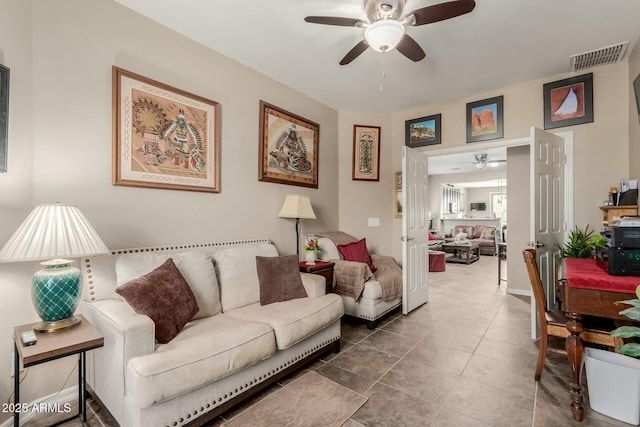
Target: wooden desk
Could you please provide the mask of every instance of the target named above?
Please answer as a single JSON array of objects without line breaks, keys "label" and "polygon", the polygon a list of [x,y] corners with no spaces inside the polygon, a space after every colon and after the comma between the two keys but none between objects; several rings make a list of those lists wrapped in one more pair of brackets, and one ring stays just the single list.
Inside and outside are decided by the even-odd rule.
[{"label": "wooden desk", "polygon": [[635,289],[640,281],[639,277],[623,276],[610,276],[602,266],[597,265],[596,261],[592,259],[575,259],[567,258],[566,263],[566,278],[562,286],[562,297],[563,309],[570,320],[567,324],[567,329],[571,335],[567,337],[566,347],[572,372],[571,393],[571,406],[574,420],[582,422],[584,411],[584,402],[581,383],[581,371],[584,354],[584,346],[581,336],[583,329],[582,320],[585,315],[590,315],[628,321],[627,317],[617,314],[626,307],[615,306],[616,301],[636,298]]}]

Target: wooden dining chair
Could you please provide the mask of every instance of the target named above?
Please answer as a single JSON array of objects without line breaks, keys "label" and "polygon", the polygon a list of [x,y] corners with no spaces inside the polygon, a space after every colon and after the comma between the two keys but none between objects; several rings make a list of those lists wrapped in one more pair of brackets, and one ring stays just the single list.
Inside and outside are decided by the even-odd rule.
[{"label": "wooden dining chair", "polygon": [[[535,249],[524,249],[523,254],[536,303],[536,309],[541,333],[538,360],[534,379],[539,382],[543,371],[547,351],[566,354],[564,350],[552,348],[548,348],[548,335],[565,338],[570,334],[566,327],[568,320],[564,312],[557,310],[547,310],[547,302],[537,263]],[[606,319],[594,318],[585,316],[583,321],[584,331],[582,335],[582,341],[604,346],[613,347],[623,344],[622,339],[610,337],[610,332],[616,327],[612,324],[607,326]]]}]

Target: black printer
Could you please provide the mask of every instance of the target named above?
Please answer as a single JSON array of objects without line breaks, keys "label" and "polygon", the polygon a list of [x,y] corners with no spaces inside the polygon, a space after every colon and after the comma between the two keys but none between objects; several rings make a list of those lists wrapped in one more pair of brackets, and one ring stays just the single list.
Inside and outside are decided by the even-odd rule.
[{"label": "black printer", "polygon": [[614,222],[611,226],[611,233],[610,246],[607,252],[609,274],[623,276],[640,276],[640,217],[626,217]]}]

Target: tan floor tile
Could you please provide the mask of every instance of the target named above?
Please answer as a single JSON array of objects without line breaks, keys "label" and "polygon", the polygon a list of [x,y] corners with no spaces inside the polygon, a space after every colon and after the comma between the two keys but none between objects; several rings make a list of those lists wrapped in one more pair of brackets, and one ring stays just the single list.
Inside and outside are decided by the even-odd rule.
[{"label": "tan floor tile", "polygon": [[339,356],[332,360],[330,364],[362,376],[369,379],[377,380],[383,376],[400,358],[362,346],[356,345],[346,351],[341,352]]}]

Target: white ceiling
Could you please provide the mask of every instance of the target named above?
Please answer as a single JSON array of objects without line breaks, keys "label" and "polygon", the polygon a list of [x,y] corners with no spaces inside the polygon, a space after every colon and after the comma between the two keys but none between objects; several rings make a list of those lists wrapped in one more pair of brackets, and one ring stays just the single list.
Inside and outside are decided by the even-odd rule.
[{"label": "white ceiling", "polygon": [[[453,19],[417,27],[408,27],[407,31],[425,50],[427,57],[418,63],[410,61],[396,51],[382,54],[369,49],[349,65],[341,66],[337,63],[363,36],[364,29],[304,23],[304,17],[310,15],[340,16],[366,19],[362,0],[254,0],[234,1],[184,0],[179,2],[166,0],[114,0],[186,36],[338,110],[369,112],[393,112],[488,92],[510,85],[569,72],[569,56],[627,41],[630,43],[626,58],[640,36],[640,0],[476,0],[476,8],[470,13]],[[405,13],[442,1],[432,0],[407,0]],[[386,78],[381,80],[383,56]]]},{"label": "white ceiling", "polygon": [[476,166],[475,154],[487,154],[489,162],[500,160],[506,160],[506,148],[495,148],[491,149],[482,149],[482,150],[438,156],[428,156],[428,167],[429,175],[437,175],[459,173],[480,172],[484,170],[506,170],[506,162],[500,162],[498,166],[491,166],[481,169]]}]

